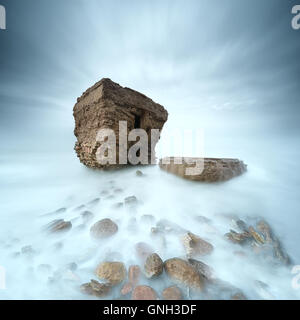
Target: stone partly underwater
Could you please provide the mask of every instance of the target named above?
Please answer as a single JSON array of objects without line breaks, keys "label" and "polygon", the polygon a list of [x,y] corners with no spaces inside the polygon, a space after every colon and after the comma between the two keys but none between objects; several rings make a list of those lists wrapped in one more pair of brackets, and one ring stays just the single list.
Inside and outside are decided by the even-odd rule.
[{"label": "stone partly underwater", "polygon": [[[194,181],[207,182],[220,182],[229,180],[234,177],[239,176],[247,170],[247,166],[243,162],[237,159],[198,158],[188,158],[180,159],[180,163],[176,162],[176,158],[172,157],[170,158],[165,158],[160,160],[159,165],[161,169],[174,174],[183,178]],[[187,169],[195,168],[196,162],[203,163],[203,170],[200,172],[192,175],[187,173]]]},{"label": "stone partly underwater", "polygon": [[[185,169],[190,169],[191,164],[185,159],[182,165],[175,164],[174,158],[165,166],[162,159],[159,166],[127,166],[122,170],[90,170],[80,165],[71,153],[67,158],[54,158],[53,163],[40,161],[38,167],[32,158],[27,162],[31,172],[47,178],[45,185],[37,184],[25,193],[30,202],[11,200],[10,207],[17,211],[14,215],[20,223],[16,227],[15,220],[0,240],[0,251],[14,277],[4,294],[5,298],[12,298],[92,299],[172,300],[199,299],[268,299],[297,298],[298,294],[291,286],[290,266],[295,254],[287,250],[283,230],[271,214],[267,215],[265,203],[273,203],[277,187],[267,183],[256,170],[255,162],[251,162],[248,173],[227,183],[214,183],[228,180],[245,172],[247,167],[242,161],[236,159],[204,158],[204,171],[193,178],[185,177]],[[123,88],[109,80],[104,79],[80,98],[74,109],[74,115],[76,120],[77,154],[82,162],[88,167],[102,169],[95,156],[98,145],[92,145],[97,131],[104,123],[109,126],[126,116],[131,126],[142,127],[148,118],[142,119],[144,112],[151,112],[151,127],[163,127],[168,115],[165,109],[130,89]],[[127,105],[120,106],[119,96],[122,92],[128,99],[132,95],[149,103],[149,109],[138,108],[132,109]],[[109,309],[108,313],[129,312],[133,315],[134,310]],[[208,183],[193,183],[187,179]],[[261,190],[269,190],[263,196]],[[19,185],[26,184],[21,179]],[[200,158],[191,158],[196,162]]]},{"label": "stone partly underwater", "polygon": [[[91,168],[99,168],[103,169],[124,167],[124,155],[127,164],[128,151],[134,142],[127,142],[127,132],[133,129],[144,129],[148,137],[147,146],[147,163],[152,165],[155,160],[155,146],[157,142],[151,134],[152,129],[158,130],[160,134],[164,125],[168,118],[168,113],[163,106],[154,102],[143,94],[131,89],[122,87],[108,78],[104,78],[84,92],[75,105],[73,113],[75,121],[75,128],[74,132],[77,139],[75,147],[77,155],[82,163]],[[227,159],[207,158],[203,159],[203,172],[194,175],[186,174],[186,170],[193,167],[197,161],[201,161],[201,158],[184,158],[183,162],[179,164],[172,156],[166,164],[166,158],[160,160],[159,164],[160,168],[184,178],[195,181],[208,182],[216,182],[228,180],[245,172],[247,167],[243,162],[236,159]],[[106,141],[100,142],[97,135],[101,129],[108,129],[114,131],[115,146],[114,163],[106,162],[107,155],[99,156],[99,149]],[[120,124],[121,120],[126,122],[126,137],[122,137]],[[141,152],[140,149],[135,152]]]}]

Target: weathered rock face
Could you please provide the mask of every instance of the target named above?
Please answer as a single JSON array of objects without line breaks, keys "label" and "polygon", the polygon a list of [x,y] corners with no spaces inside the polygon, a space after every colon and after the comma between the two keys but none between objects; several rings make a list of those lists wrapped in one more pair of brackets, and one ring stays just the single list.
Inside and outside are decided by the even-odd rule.
[{"label": "weathered rock face", "polygon": [[86,294],[91,295],[98,297],[103,297],[107,296],[110,292],[111,290],[111,286],[107,284],[99,283],[98,281],[92,280],[88,283],[84,283],[86,284],[81,285],[80,290],[81,288],[81,292]]},{"label": "weathered rock face", "polygon": [[101,279],[108,281],[110,284],[115,285],[120,283],[125,279],[126,275],[126,269],[124,264],[120,262],[103,262],[97,267],[96,271],[96,275]]},{"label": "weathered rock face", "polygon": [[215,248],[208,242],[204,240],[190,232],[189,232],[182,237],[182,241],[186,251],[188,257],[193,257],[193,256],[210,254],[213,250]]},{"label": "weathered rock face", "polygon": [[263,257],[265,261],[268,261],[274,263],[282,263],[288,265],[291,263],[290,257],[285,251],[281,244],[279,239],[275,235],[271,228],[266,221],[260,220],[256,225],[256,230],[253,226],[249,226],[243,221],[239,219],[236,223],[237,227],[243,232],[239,233],[232,230],[228,233],[225,234],[225,236],[230,242],[241,245],[246,245],[250,246],[255,253]]},{"label": "weathered rock face", "polygon": [[230,241],[234,243],[240,244],[244,244],[248,242],[252,238],[250,233],[248,232],[238,233],[233,230],[229,230],[231,231],[224,236]]},{"label": "weathered rock face", "polygon": [[164,264],[164,267],[166,272],[168,276],[177,281],[181,283],[190,287],[195,288],[202,290],[203,289],[204,281],[203,277],[201,276],[195,268],[186,261],[178,258],[171,258],[173,259],[166,260]]},{"label": "weathered rock face", "polygon": [[186,168],[194,168],[197,160],[200,161],[200,158],[188,158],[182,159],[182,163],[177,164],[177,158],[171,157],[167,158],[160,159],[159,165],[161,169],[174,174],[183,178],[194,181],[207,182],[216,182],[225,181],[242,174],[247,170],[247,166],[241,161],[237,159],[208,158],[204,158],[204,168],[202,173],[194,175],[186,175]]},{"label": "weathered rock face", "polygon": [[159,255],[155,253],[153,253],[147,257],[144,267],[146,275],[149,278],[153,278],[158,276],[162,274],[163,272],[163,262]]},{"label": "weathered rock face", "polygon": [[[77,138],[75,149],[80,160],[84,164],[89,167],[96,168],[120,167],[118,159],[119,159],[118,153],[119,141],[118,137],[119,133],[119,121],[127,121],[127,126],[128,132],[134,129],[140,128],[146,130],[149,142],[148,147],[151,151],[151,129],[157,129],[162,130],[164,124],[167,120],[168,114],[164,107],[156,103],[144,95],[138,92],[128,88],[124,88],[109,79],[104,78],[86,91],[82,95],[77,101],[74,107],[73,113],[75,120],[75,128],[74,133]],[[114,130],[117,140],[117,165],[101,165],[96,158],[96,153],[101,143],[96,141],[96,137],[99,130],[105,128]],[[128,142],[128,150],[135,142]]]}]

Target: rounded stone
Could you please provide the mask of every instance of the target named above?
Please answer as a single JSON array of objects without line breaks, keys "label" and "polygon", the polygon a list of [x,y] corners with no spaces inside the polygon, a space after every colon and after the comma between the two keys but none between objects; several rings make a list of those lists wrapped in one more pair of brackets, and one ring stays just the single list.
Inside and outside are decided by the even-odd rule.
[{"label": "rounded stone", "polygon": [[152,288],[149,286],[144,285],[140,285],[135,288],[132,294],[132,300],[157,300],[157,295],[153,288]]},{"label": "rounded stone", "polygon": [[110,219],[106,218],[97,222],[91,227],[90,232],[91,236],[95,239],[101,239],[110,237],[114,235],[118,231],[118,227],[117,224]]},{"label": "rounded stone", "polygon": [[181,300],[182,298],[181,290],[176,286],[172,286],[163,290],[162,295],[164,300]]}]

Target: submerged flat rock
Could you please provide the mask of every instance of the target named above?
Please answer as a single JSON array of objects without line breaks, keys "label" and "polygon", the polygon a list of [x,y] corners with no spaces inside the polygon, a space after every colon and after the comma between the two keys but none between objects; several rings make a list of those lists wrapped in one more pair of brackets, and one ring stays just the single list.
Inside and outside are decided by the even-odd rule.
[{"label": "submerged flat rock", "polygon": [[[226,181],[231,179],[242,174],[247,170],[247,166],[242,161],[238,159],[222,158],[183,158],[180,162],[179,159],[181,158],[169,157],[167,158],[160,159],[159,165],[161,169],[174,174],[183,178],[194,181],[207,182],[217,182]],[[203,169],[198,173],[194,170],[196,174],[191,174],[187,171],[195,167],[196,163],[199,162],[204,161],[203,165]]]}]

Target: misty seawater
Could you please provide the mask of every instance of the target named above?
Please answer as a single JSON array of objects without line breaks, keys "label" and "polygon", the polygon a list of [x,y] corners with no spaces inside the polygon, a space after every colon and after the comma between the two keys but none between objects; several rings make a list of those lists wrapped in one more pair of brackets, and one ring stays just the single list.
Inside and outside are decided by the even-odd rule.
[{"label": "misty seawater", "polygon": [[[221,2],[209,0],[171,1],[131,1],[130,5],[124,1],[5,1],[10,24],[1,34],[0,123],[0,299],[94,299],[79,292],[80,285],[96,278],[95,269],[102,261],[123,261],[127,266],[141,263],[136,256],[135,245],[139,242],[147,243],[165,260],[174,257],[185,257],[180,231],[167,233],[164,239],[151,236],[151,230],[162,218],[209,241],[214,247],[212,254],[198,258],[213,268],[218,278],[239,289],[250,299],[300,299],[300,290],[293,289],[292,282],[296,275],[291,273],[293,265],[300,265],[300,219],[299,215],[300,201],[299,60],[300,32],[291,27],[291,1],[231,0]],[[73,150],[74,145],[72,108],[80,94],[103,77],[108,77],[124,86],[137,90],[164,106],[169,111],[169,118],[163,129],[160,145],[173,129],[204,129],[204,153],[206,157],[238,158],[248,165],[247,173],[228,182],[217,184],[199,184],[186,181],[162,171],[156,166],[142,167],[143,177],[136,177],[136,168],[107,172],[89,170],[80,164]],[[265,218],[293,261],[290,266],[276,266],[257,256],[250,248],[232,244],[224,239],[224,234],[235,228],[232,224],[232,215],[254,225],[257,219]],[[110,218],[118,224],[119,230],[112,238],[96,242],[91,239],[89,231],[92,224],[104,218]],[[66,233],[53,235],[44,232],[43,227],[57,218],[72,222],[72,229]],[[185,298],[228,299],[231,295],[214,289],[206,296],[181,288]],[[140,284],[150,284],[159,294],[172,283],[165,274],[157,280],[141,279]],[[134,194],[139,199],[136,208],[116,208],[115,204]],[[81,209],[93,212],[93,219],[87,222],[81,218]],[[107,298],[120,299],[119,286]],[[166,150],[160,157],[180,155]],[[205,224],[197,216],[204,216],[211,221]],[[50,215],[61,207],[66,209]],[[5,269],[5,289],[2,281]],[[99,197],[100,202],[90,202]]]},{"label": "misty seawater", "polygon": [[[281,159],[279,167],[274,162],[268,167],[268,156],[259,162],[254,156],[242,159],[249,165],[247,173],[228,182],[217,184],[199,184],[184,180],[160,170],[158,166],[139,167],[145,175],[141,177],[136,176],[136,167],[115,171],[104,172],[90,170],[81,165],[75,155],[71,151],[70,154],[14,154],[1,156],[0,179],[1,190],[0,263],[6,270],[6,289],[0,291],[0,299],[95,299],[81,293],[79,289],[80,285],[96,278],[95,269],[99,263],[105,261],[123,261],[127,267],[133,264],[139,264],[143,267],[136,254],[135,245],[139,242],[146,242],[164,260],[175,257],[185,258],[185,252],[182,244],[180,231],[166,234],[164,239],[151,235],[151,228],[162,219],[166,219],[181,228],[192,232],[210,242],[214,247],[212,254],[198,258],[214,269],[216,277],[239,289],[250,299],[299,299],[299,291],[292,288],[292,266],[299,261],[297,217],[297,212],[293,209],[299,200],[296,196],[298,181],[289,177],[290,184],[286,183],[286,158]],[[229,243],[223,236],[233,228],[230,216],[236,216],[249,222],[261,217],[269,223],[291,257],[293,262],[291,266],[274,266],[268,262],[258,258],[249,248]],[[113,237],[96,242],[91,239],[89,231],[92,224],[104,218],[110,218],[118,224],[119,230]],[[52,220],[61,218],[72,222],[73,227],[70,231],[60,234],[51,234],[43,232],[43,227]],[[155,289],[160,297],[163,289],[172,283],[164,273],[158,280],[147,280],[145,276],[140,279],[140,284],[149,284]],[[115,204],[132,195],[137,196],[138,204],[135,208],[115,208]],[[79,213],[89,209],[94,215],[93,219],[85,223]],[[184,297],[189,299],[205,298],[183,288]],[[213,299],[227,299],[231,296],[223,296],[221,292],[214,291],[208,296]],[[107,298],[120,299],[120,286],[117,286]],[[201,222],[196,216],[204,216],[211,220],[210,224]],[[267,289],[259,288],[256,284],[258,280],[268,285]],[[71,271],[67,266],[75,263],[77,268]],[[22,250],[26,246],[32,246],[32,252],[26,252],[26,248]],[[60,208],[67,208],[65,212],[54,212]],[[98,203],[91,202],[97,198],[101,198]],[[151,214],[153,220],[144,217]],[[245,254],[236,254],[241,251]],[[82,205],[86,207],[77,209]]]}]

